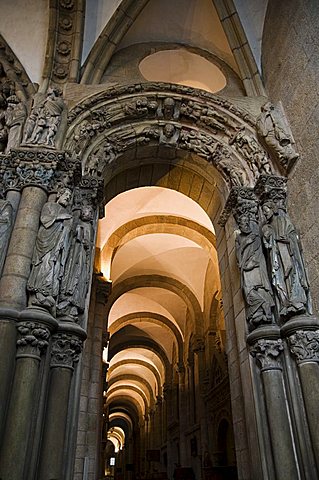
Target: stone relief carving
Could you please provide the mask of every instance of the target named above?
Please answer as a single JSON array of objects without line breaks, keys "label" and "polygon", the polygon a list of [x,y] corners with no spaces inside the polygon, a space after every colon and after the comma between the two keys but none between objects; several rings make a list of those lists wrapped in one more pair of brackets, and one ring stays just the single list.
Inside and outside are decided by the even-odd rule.
[{"label": "stone relief carving", "polygon": [[261,142],[265,144],[265,145],[274,156],[278,158],[280,164],[286,169],[290,169],[299,156],[295,149],[294,142],[291,133],[290,133],[281,113],[277,108],[268,101],[261,109],[261,113],[256,122],[256,129]]},{"label": "stone relief carving", "polygon": [[269,160],[267,157],[266,152],[262,150],[254,138],[245,132],[245,125],[236,130],[235,134],[229,139],[229,144],[234,145],[239,153],[245,158],[250,169],[254,176],[254,178],[258,178],[259,175],[263,173],[266,174],[271,174],[271,168]]},{"label": "stone relief carving", "polygon": [[283,341],[280,339],[275,340],[265,339],[259,339],[250,350],[250,354],[256,359],[259,366],[262,370],[273,369],[281,369],[280,355],[284,348]]},{"label": "stone relief carving", "polygon": [[7,250],[8,245],[11,232],[13,220],[13,210],[12,206],[10,202],[6,200],[0,199],[0,274],[2,272],[6,256]]},{"label": "stone relief carving", "polygon": [[72,237],[63,276],[61,280],[59,296],[57,306],[57,316],[64,316],[71,317],[74,321],[78,321],[78,315],[84,311],[86,297],[89,285],[92,252],[93,250],[93,225],[94,213],[92,208],[88,205],[83,205],[81,209],[79,218],[74,223],[72,230]]},{"label": "stone relief carving", "polygon": [[295,228],[291,221],[286,209],[286,179],[282,177],[268,176],[262,176],[261,181],[256,187],[261,196],[261,206],[265,221],[262,228],[263,242],[268,254],[268,260],[271,273],[271,279],[275,294],[278,312],[279,316],[282,321],[286,321],[293,316],[301,314],[311,314],[312,310],[308,279],[305,267],[299,238]]},{"label": "stone relief carving", "polygon": [[79,176],[81,166],[79,162],[69,157],[63,152],[44,150],[33,150],[18,148],[20,149],[11,149],[9,154],[0,157],[0,181],[4,191],[11,190],[21,190],[24,186],[31,185],[39,186],[51,192],[55,192],[74,183]]},{"label": "stone relief carving", "polygon": [[66,107],[62,97],[62,92],[57,88],[49,88],[47,92],[46,98],[38,102],[36,102],[32,109],[29,117],[26,123],[25,132],[23,142],[27,145],[44,145],[47,147],[55,147],[55,139],[60,126],[63,112]]},{"label": "stone relief carving", "polygon": [[19,324],[18,324],[17,328],[19,335],[17,342],[18,351],[18,355],[22,353],[25,354],[27,353],[39,356],[45,351],[48,345],[48,341],[50,336],[50,333],[48,329],[36,323],[30,322],[24,322]]},{"label": "stone relief carving", "polygon": [[40,220],[41,222],[37,237],[32,260],[32,269],[28,280],[27,287],[29,294],[29,305],[40,306],[46,308],[53,314],[55,314],[56,306],[56,302],[59,292],[60,282],[62,278],[67,260],[71,239],[72,216],[67,208],[70,203],[72,194],[70,190],[66,189],[60,193],[56,203],[51,202],[47,202],[42,209]]},{"label": "stone relief carving", "polygon": [[52,340],[51,358],[50,367],[58,367],[73,368],[74,364],[79,361],[79,357],[82,351],[83,342],[76,337],[65,333],[60,333],[53,335]]},{"label": "stone relief carving", "polygon": [[[247,191],[247,195],[239,196],[236,204],[234,213],[240,232],[236,238],[236,246],[237,260],[241,275],[241,286],[246,306],[246,319],[248,323],[248,329],[251,331],[260,326],[273,323],[273,318],[272,311],[274,304],[272,293],[272,289],[268,275],[265,257],[262,248],[262,242],[258,214],[258,201],[252,197],[251,192]],[[241,193],[245,193],[241,188]]]},{"label": "stone relief carving", "polygon": [[288,341],[290,348],[291,352],[296,356],[298,363],[309,361],[319,361],[319,331],[305,331],[299,330],[289,337]]},{"label": "stone relief carving", "polygon": [[4,114],[4,118],[5,124],[8,130],[8,136],[6,150],[7,152],[14,148],[18,147],[22,141],[22,137],[23,129],[27,116],[27,110],[25,104],[19,100],[19,98],[15,95],[11,95],[7,100],[7,108]]}]

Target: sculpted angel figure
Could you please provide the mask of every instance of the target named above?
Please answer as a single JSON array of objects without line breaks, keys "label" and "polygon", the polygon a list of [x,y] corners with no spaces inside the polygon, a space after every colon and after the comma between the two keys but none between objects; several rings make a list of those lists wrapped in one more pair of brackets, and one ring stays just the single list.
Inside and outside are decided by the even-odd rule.
[{"label": "sculpted angel figure", "polygon": [[48,309],[51,313],[55,313],[56,301],[59,291],[60,283],[63,276],[70,247],[72,220],[72,214],[66,209],[70,202],[72,194],[69,189],[65,189],[59,195],[56,203],[52,202],[48,202],[44,205],[41,213],[40,222],[41,222],[33,253],[31,273],[28,280],[27,287],[29,294],[29,305],[41,306]]}]

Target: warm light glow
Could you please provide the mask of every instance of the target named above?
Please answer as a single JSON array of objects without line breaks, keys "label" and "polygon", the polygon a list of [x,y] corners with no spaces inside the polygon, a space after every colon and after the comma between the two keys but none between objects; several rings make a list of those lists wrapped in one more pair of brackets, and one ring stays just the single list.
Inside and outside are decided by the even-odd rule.
[{"label": "warm light glow", "polygon": [[205,90],[212,93],[222,90],[226,85],[226,78],[218,67],[203,57],[199,55],[192,53],[185,49],[178,49],[176,50],[167,50],[159,51],[143,59],[139,65],[139,69],[146,80],[150,81],[175,83]]}]

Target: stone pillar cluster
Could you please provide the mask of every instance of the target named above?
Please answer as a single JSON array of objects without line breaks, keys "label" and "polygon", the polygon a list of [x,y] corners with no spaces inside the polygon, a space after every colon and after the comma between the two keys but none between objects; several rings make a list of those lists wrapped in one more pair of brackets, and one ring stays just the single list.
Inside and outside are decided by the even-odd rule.
[{"label": "stone pillar cluster", "polygon": [[73,373],[78,362],[86,335],[86,313],[94,249],[94,234],[97,217],[99,181],[90,177],[82,177],[79,164],[62,152],[37,145],[10,149],[9,153],[0,157],[0,178],[2,198],[0,204],[1,229],[0,234],[0,429],[0,479],[5,480],[63,478],[68,444],[71,440],[68,416]]},{"label": "stone pillar cluster", "polygon": [[[254,189],[243,187],[233,188],[223,214],[227,216],[232,211],[239,228],[236,240],[236,251],[238,264],[240,271],[242,293],[245,304],[247,331],[246,341],[251,355],[255,359],[262,388],[256,389],[260,396],[257,402],[263,402],[267,418],[263,420],[263,429],[267,428],[272,448],[269,454],[272,458],[275,479],[287,478],[296,479],[304,475],[308,478],[317,478],[319,468],[318,431],[316,427],[318,419],[317,401],[319,390],[319,320],[312,313],[310,289],[299,238],[287,212],[286,200],[287,196],[286,178],[273,175],[261,175]],[[317,471],[314,466],[314,459],[317,466]]]}]

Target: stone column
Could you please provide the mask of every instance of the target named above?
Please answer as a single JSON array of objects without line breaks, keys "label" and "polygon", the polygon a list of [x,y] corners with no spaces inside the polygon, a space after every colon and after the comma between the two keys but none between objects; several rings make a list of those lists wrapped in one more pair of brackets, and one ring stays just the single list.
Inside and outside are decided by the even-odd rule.
[{"label": "stone column", "polygon": [[288,322],[281,328],[283,335],[287,337],[289,347],[292,354],[296,359],[303,396],[310,434],[318,472],[319,470],[319,431],[318,426],[319,414],[318,410],[319,388],[319,322],[317,318],[313,316],[311,317],[300,317]]},{"label": "stone column", "polygon": [[183,364],[178,364],[179,384],[179,420],[180,442],[180,460],[181,466],[186,466],[188,463],[187,450],[186,443],[186,439],[185,435],[187,427],[187,413],[186,408],[185,383],[185,368]]},{"label": "stone column", "polygon": [[78,362],[80,354],[82,350],[82,345],[86,335],[85,331],[77,325],[72,323],[68,324],[60,324],[58,331],[52,338],[49,391],[41,452],[39,472],[39,480],[56,479],[63,478],[63,469],[64,453],[66,448],[65,439],[69,402],[70,387],[75,364]]},{"label": "stone column", "polygon": [[41,356],[46,350],[51,331],[56,327],[56,321],[47,313],[39,309],[30,308],[21,313],[21,321],[17,324],[18,336],[17,345],[16,366],[12,389],[13,393],[10,404],[8,409],[3,444],[0,459],[0,478],[3,480],[20,480],[25,477],[26,473],[25,471],[27,460],[28,445],[33,413],[37,407],[36,403],[36,396],[39,368]]},{"label": "stone column", "polygon": [[265,403],[273,456],[276,478],[276,480],[280,480],[286,478],[292,480],[300,479],[296,461],[293,443],[293,437],[290,425],[288,407],[284,387],[281,359],[281,355],[284,349],[283,341],[279,337],[279,329],[275,327],[267,332],[258,330],[249,336],[247,340],[252,346],[250,353],[256,360],[259,367],[262,381],[265,399]]}]

